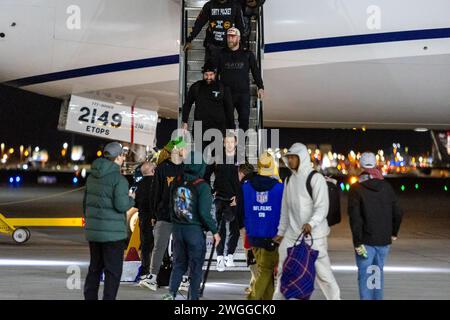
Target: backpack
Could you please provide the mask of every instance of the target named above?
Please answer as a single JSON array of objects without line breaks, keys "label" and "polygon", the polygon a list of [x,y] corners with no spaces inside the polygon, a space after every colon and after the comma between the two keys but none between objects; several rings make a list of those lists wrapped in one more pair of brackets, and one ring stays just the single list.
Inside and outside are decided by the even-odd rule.
[{"label": "backpack", "polygon": [[160,287],[164,287],[169,285],[171,273],[173,267],[172,258],[169,254],[168,249],[166,249],[163,259],[162,264],[157,275],[157,285]]},{"label": "backpack", "polygon": [[[329,201],[329,208],[327,216],[328,225],[331,227],[341,222],[340,192],[336,180],[326,177],[325,177],[328,189]],[[313,199],[312,190],[311,180],[315,174],[319,174],[319,172],[313,170],[308,176],[306,183],[307,190],[310,197]],[[289,176],[286,180],[286,185],[289,181]]]},{"label": "backpack", "polygon": [[197,203],[198,194],[197,187],[200,183],[206,183],[204,179],[199,178],[193,181],[187,181],[181,176],[177,176],[171,187],[171,193],[172,197],[171,202],[171,209],[172,221],[176,223],[187,224],[191,224],[194,218],[194,212],[195,208],[192,206]]}]

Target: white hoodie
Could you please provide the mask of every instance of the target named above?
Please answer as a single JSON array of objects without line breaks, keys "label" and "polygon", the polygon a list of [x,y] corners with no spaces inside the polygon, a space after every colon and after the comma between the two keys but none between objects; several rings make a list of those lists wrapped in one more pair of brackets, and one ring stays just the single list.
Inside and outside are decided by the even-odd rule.
[{"label": "white hoodie", "polygon": [[[307,223],[311,225],[312,229],[312,237],[315,239],[326,237],[329,233],[330,229],[326,218],[328,213],[329,204],[328,189],[325,178],[320,174],[315,174],[311,181],[313,200],[311,198],[307,190],[306,183],[308,176],[313,170],[311,165],[310,156],[305,145],[300,143],[296,143],[289,149],[288,154],[294,154],[298,155],[300,162],[298,172],[291,169],[292,173],[288,183],[285,182],[285,186],[283,196],[280,223],[278,229],[278,235],[282,236],[291,240],[295,240],[300,234],[302,230],[302,226]],[[286,156],[282,159],[289,168]]]}]

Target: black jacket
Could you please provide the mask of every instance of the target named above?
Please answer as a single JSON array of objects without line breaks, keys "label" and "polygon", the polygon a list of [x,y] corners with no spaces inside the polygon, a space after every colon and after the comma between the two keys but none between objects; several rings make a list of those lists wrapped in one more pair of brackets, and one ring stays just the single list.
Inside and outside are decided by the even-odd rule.
[{"label": "black jacket", "polygon": [[218,81],[209,84],[204,80],[199,80],[190,87],[182,112],[182,121],[187,123],[192,106],[195,102],[194,120],[204,122],[204,126],[210,124],[210,123],[215,124],[219,123],[223,125],[221,129],[234,129],[234,109],[230,90],[224,86],[224,84]]},{"label": "black jacket", "polygon": [[214,172],[215,173],[214,190],[218,196],[229,199],[235,196],[237,197],[239,194],[240,185],[239,178],[239,165],[236,160],[236,156],[231,159],[227,160],[226,156],[224,156],[224,160],[222,164],[216,164]]},{"label": "black jacket", "polygon": [[373,246],[383,246],[391,244],[391,236],[397,236],[400,227],[402,216],[402,211],[399,206],[397,197],[393,189],[386,180],[371,179],[360,183],[353,184],[349,196],[348,211],[354,246],[357,247],[363,244]]},{"label": "black jacket", "polygon": [[155,219],[154,213],[151,209],[151,193],[153,181],[153,176],[145,176],[136,184],[137,190],[136,188],[135,204],[139,211],[139,216],[141,220]]},{"label": "black jacket", "polygon": [[159,221],[164,221],[171,222],[170,215],[170,186],[174,179],[178,176],[184,175],[183,165],[176,165],[168,159],[156,167],[151,193],[151,200],[150,205],[153,212],[154,217]]},{"label": "black jacket", "polygon": [[215,0],[210,0],[203,7],[195,22],[191,33],[186,40],[187,42],[191,42],[200,32],[205,24],[209,22],[204,43],[205,47],[210,44],[225,48],[227,45],[227,39],[226,34],[228,29],[234,26],[244,33],[244,24],[241,6],[233,0],[228,0],[222,4]]},{"label": "black jacket", "polygon": [[245,182],[252,179],[253,177],[253,173],[251,173],[243,178],[240,182],[239,193],[238,192],[237,203],[237,214],[239,225],[239,229],[241,229],[245,227],[244,220],[245,215],[243,199],[243,192],[242,187]]},{"label": "black jacket", "polygon": [[257,64],[255,56],[252,51],[245,51],[240,49],[235,52],[227,48],[221,51],[217,58],[218,73],[221,81],[230,88],[232,94],[248,94],[250,91],[250,81],[249,72],[251,71],[252,74],[258,89],[264,89],[263,81],[261,75],[261,71]]}]

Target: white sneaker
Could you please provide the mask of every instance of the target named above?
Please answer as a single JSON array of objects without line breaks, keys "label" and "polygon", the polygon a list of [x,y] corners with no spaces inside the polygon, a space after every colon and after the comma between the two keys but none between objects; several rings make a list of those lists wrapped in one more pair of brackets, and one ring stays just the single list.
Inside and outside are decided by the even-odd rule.
[{"label": "white sneaker", "polygon": [[179,291],[183,291],[187,292],[189,291],[190,281],[188,276],[183,276],[183,278],[179,288]]},{"label": "white sneaker", "polygon": [[172,295],[174,294],[168,293],[162,296],[162,300],[175,300],[174,296]]},{"label": "white sneaker", "polygon": [[233,255],[231,254],[230,253],[227,257],[226,264],[225,262],[226,267],[235,267],[234,261],[233,259]]},{"label": "white sneaker", "polygon": [[218,272],[222,272],[225,271],[225,265],[224,256],[217,256],[217,262],[216,269]]},{"label": "white sneaker", "polygon": [[157,291],[158,286],[157,285],[157,276],[153,274],[150,274],[143,277],[141,277],[141,279],[139,282],[139,286],[143,288],[146,288],[153,291]]}]

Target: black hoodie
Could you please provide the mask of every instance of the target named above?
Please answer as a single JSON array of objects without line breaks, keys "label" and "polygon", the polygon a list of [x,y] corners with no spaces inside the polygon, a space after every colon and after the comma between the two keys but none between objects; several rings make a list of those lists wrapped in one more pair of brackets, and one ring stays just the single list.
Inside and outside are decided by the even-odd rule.
[{"label": "black hoodie", "polygon": [[217,46],[225,48],[227,45],[227,39],[226,35],[228,28],[235,27],[243,33],[244,31],[244,24],[242,10],[241,6],[233,0],[227,0],[221,3],[217,0],[211,0],[204,5],[196,20],[191,33],[186,41],[191,42],[200,32],[205,24],[208,23],[204,45],[213,44]]},{"label": "black hoodie", "polygon": [[229,199],[235,196],[238,196],[240,187],[239,176],[239,164],[237,161],[237,156],[235,155],[231,157],[227,157],[224,150],[224,156],[222,164],[216,164],[214,171],[215,174],[214,189],[218,196]]},{"label": "black hoodie", "polygon": [[397,236],[400,226],[402,218],[402,211],[399,206],[397,197],[393,189],[386,180],[371,179],[366,181],[352,185],[349,195],[348,211],[353,238],[354,247],[357,247],[363,244],[373,246],[385,246],[391,244],[391,236]]},{"label": "black hoodie", "polygon": [[230,88],[232,95],[237,94],[248,94],[250,91],[250,81],[249,72],[251,71],[252,74],[258,89],[264,89],[264,86],[260,68],[258,66],[255,56],[253,52],[240,49],[235,51],[225,48],[220,53],[217,59],[216,63],[218,67],[218,74],[220,75],[220,79],[226,86]]},{"label": "black hoodie", "polygon": [[157,166],[155,171],[151,193],[150,206],[152,210],[152,216],[156,218],[157,221],[162,221],[171,222],[170,213],[170,186],[175,178],[178,176],[182,176],[184,171],[182,164],[178,165],[175,164],[168,159]]},{"label": "black hoodie", "polygon": [[182,121],[187,124],[192,106],[195,102],[194,121],[203,121],[203,127],[213,124],[221,124],[222,127],[217,129],[234,129],[234,108],[230,89],[224,86],[224,84],[219,81],[215,81],[209,84],[204,80],[201,80],[194,83],[190,88],[187,95],[185,103],[182,110]]},{"label": "black hoodie", "polygon": [[141,220],[156,219],[150,207],[151,203],[151,199],[150,199],[153,182],[153,176],[145,176],[135,185],[137,186],[135,200],[136,206],[139,211],[139,217]]}]

